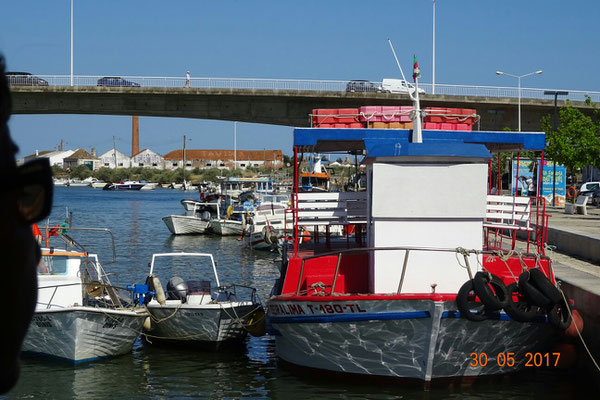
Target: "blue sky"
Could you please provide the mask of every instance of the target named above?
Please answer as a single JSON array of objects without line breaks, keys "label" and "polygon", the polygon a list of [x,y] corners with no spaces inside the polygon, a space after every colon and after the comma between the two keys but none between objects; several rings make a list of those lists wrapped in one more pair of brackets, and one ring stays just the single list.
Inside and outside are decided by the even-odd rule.
[{"label": "blue sky", "polygon": [[[75,0],[74,74],[79,75],[157,76],[184,76],[189,69],[194,77],[237,77],[346,80],[358,79],[378,80],[399,77],[387,40],[391,38],[405,72],[410,71],[413,54],[417,53],[423,82],[431,82],[432,58],[432,0],[358,1],[235,1]],[[523,87],[581,90],[600,90],[600,79],[596,71],[600,60],[598,49],[600,2],[590,0],[554,1],[530,0],[526,1],[436,0],[436,83],[505,86],[516,86],[516,79],[494,75],[497,70],[519,75],[541,69],[543,74],[522,79]],[[0,15],[0,51],[6,58],[9,70],[31,72],[39,75],[70,74],[70,1],[23,0],[3,3]],[[131,118],[118,116],[52,115],[16,115],[9,122],[13,137],[21,149],[20,157],[38,150],[55,149],[62,137],[68,148],[97,148],[100,153],[112,147],[112,137],[117,136],[117,149],[130,153]],[[183,134],[192,139],[188,148],[233,148],[233,123],[220,121],[140,117],[140,148],[150,148],[162,154],[181,146]],[[292,127],[238,123],[238,149],[279,148],[290,155]]]}]

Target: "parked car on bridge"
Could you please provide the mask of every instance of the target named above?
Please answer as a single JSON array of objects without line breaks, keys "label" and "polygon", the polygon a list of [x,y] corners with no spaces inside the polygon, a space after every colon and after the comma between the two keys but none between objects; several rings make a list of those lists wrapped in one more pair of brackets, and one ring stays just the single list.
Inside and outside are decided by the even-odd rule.
[{"label": "parked car on bridge", "polygon": [[18,86],[48,86],[48,82],[45,80],[31,74],[27,72],[6,72],[7,77],[9,85]]},{"label": "parked car on bridge", "polygon": [[382,92],[382,88],[376,84],[372,82],[365,80],[353,80],[347,83],[346,92],[375,92],[380,93]]},{"label": "parked car on bridge", "polygon": [[140,84],[135,82],[126,80],[120,77],[103,77],[97,81],[97,86],[123,87],[140,87]]},{"label": "parked car on bridge", "polygon": [[[392,93],[410,93],[408,92],[414,93],[416,87],[411,83],[407,82],[406,80],[394,79],[382,79],[382,86],[383,92]],[[425,90],[419,87],[419,94],[424,94]]]}]

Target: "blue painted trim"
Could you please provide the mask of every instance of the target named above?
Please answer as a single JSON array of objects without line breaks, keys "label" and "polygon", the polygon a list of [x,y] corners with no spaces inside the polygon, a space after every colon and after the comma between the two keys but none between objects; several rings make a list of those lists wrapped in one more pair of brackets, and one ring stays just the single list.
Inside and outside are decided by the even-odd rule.
[{"label": "blue painted trim", "polygon": [[413,319],[430,318],[430,313],[427,311],[411,311],[409,312],[387,313],[348,314],[319,315],[300,317],[289,317],[269,316],[269,323],[326,323],[330,322],[334,323],[339,322],[379,321],[384,320],[394,320]]},{"label": "blue painted trim", "polygon": [[[350,314],[317,315],[300,317],[296,316],[291,317],[277,316],[268,316],[268,323],[328,323],[349,322],[372,321],[395,320],[430,318],[431,314],[427,311],[411,311],[409,312],[386,313]],[[460,311],[444,311],[441,316],[442,319],[461,319]],[[497,312],[490,315],[488,319],[506,321],[513,321],[508,315],[504,313]],[[533,319],[531,322],[542,323],[548,323],[547,318],[540,316]],[[272,328],[273,334],[280,335],[278,330]]]}]

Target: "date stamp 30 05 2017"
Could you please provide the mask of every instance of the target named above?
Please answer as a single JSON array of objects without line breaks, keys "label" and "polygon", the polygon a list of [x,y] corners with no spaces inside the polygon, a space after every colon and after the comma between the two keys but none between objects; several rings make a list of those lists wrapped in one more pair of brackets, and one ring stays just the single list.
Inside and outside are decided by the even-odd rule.
[{"label": "date stamp 30 05 2017", "polygon": [[[472,367],[484,367],[491,363],[493,363],[500,367],[505,367],[503,366],[511,367],[515,365],[517,361],[515,358],[515,353],[498,353],[495,358],[489,356],[485,353],[476,353],[474,352],[469,354],[470,361],[469,365]],[[561,353],[529,353],[525,353],[525,367],[557,367]]]}]

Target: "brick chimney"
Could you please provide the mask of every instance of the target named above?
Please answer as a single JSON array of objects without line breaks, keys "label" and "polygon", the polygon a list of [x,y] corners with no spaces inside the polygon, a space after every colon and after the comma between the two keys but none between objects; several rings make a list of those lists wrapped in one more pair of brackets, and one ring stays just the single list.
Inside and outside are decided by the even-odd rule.
[{"label": "brick chimney", "polygon": [[132,152],[131,156],[133,156],[139,152],[139,125],[138,116],[132,116]]}]

